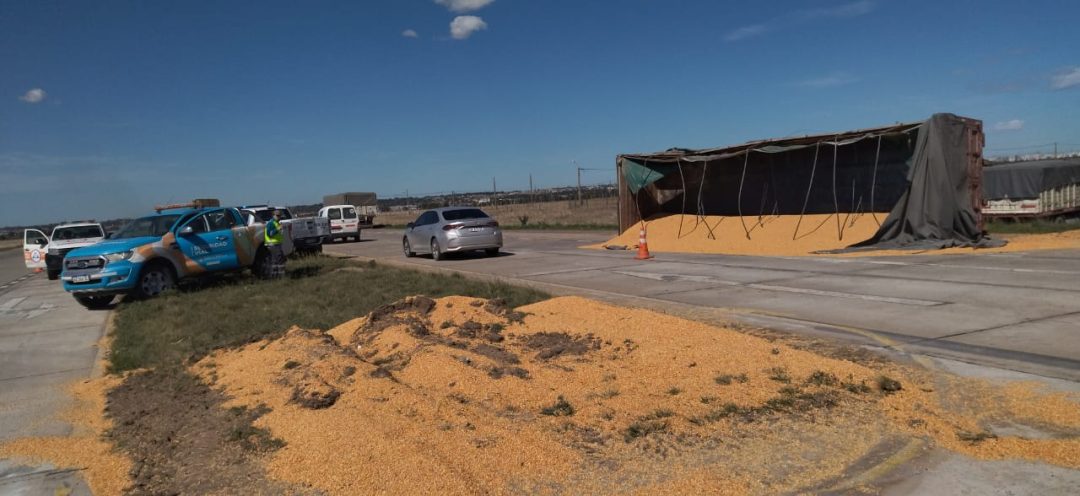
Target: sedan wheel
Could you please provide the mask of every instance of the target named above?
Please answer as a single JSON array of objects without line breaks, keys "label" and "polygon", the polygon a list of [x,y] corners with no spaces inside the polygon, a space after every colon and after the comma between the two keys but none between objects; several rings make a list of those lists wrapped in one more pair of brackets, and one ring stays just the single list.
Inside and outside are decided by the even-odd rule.
[{"label": "sedan wheel", "polygon": [[433,260],[438,261],[442,260],[444,258],[444,254],[442,253],[439,245],[437,240],[433,238],[431,241],[431,252]]},{"label": "sedan wheel", "polygon": [[403,250],[405,257],[410,258],[416,254],[411,250],[411,246],[407,237],[403,239]]}]

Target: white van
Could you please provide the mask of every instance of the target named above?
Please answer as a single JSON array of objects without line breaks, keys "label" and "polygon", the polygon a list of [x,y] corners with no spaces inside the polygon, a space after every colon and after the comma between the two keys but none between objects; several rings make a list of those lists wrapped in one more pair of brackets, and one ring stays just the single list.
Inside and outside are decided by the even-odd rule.
[{"label": "white van", "polygon": [[360,220],[356,208],[351,205],[329,205],[322,208],[318,211],[318,216],[329,219],[331,232],[330,240],[332,240],[352,238],[359,242],[361,233]]}]

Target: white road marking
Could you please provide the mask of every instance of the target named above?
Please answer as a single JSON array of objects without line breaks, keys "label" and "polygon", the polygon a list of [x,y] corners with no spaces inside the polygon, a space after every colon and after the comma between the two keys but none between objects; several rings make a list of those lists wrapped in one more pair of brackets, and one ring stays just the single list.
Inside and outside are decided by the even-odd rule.
[{"label": "white road marking", "polygon": [[16,298],[11,298],[6,301],[3,305],[0,305],[0,311],[7,312],[12,310],[20,303],[26,299],[26,297],[18,297]]},{"label": "white road marking", "polygon": [[664,281],[682,281],[704,283],[729,286],[736,286],[768,291],[783,292],[819,296],[855,299],[913,306],[936,306],[945,304],[945,302],[938,301],[859,294],[831,291],[751,283],[743,283],[718,279],[710,276],[670,274],[630,271],[612,271],[616,273],[633,277]]}]

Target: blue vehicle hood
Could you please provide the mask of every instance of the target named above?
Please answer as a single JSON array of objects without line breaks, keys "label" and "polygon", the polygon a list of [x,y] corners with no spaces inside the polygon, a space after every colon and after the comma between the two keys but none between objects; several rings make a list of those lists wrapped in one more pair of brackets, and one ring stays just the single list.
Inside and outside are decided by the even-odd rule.
[{"label": "blue vehicle hood", "polygon": [[158,241],[162,238],[153,236],[120,239],[106,240],[93,245],[73,250],[67,254],[67,257],[94,256],[127,251],[141,246]]}]

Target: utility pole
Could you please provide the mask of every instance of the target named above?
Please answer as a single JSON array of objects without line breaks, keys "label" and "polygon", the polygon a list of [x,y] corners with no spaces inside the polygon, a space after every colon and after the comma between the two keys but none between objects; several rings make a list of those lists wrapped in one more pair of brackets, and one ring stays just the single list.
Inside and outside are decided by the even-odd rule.
[{"label": "utility pole", "polygon": [[1056,142],[1054,142],[1054,158],[1058,158],[1058,143]]},{"label": "utility pole", "polygon": [[577,202],[580,207],[582,204],[582,196],[581,181],[581,177],[582,167],[578,166],[576,161],[572,161],[576,167],[577,177]]},{"label": "utility pole", "polygon": [[535,195],[533,185],[533,178],[531,172],[529,175],[530,203],[535,203]]},{"label": "utility pole", "polygon": [[406,190],[406,202],[404,210],[407,212],[411,211],[410,202],[409,190],[407,188]]},{"label": "utility pole", "polygon": [[492,180],[493,187],[493,191],[492,200],[493,204],[496,209],[498,208],[497,197],[496,180],[494,176]]}]

